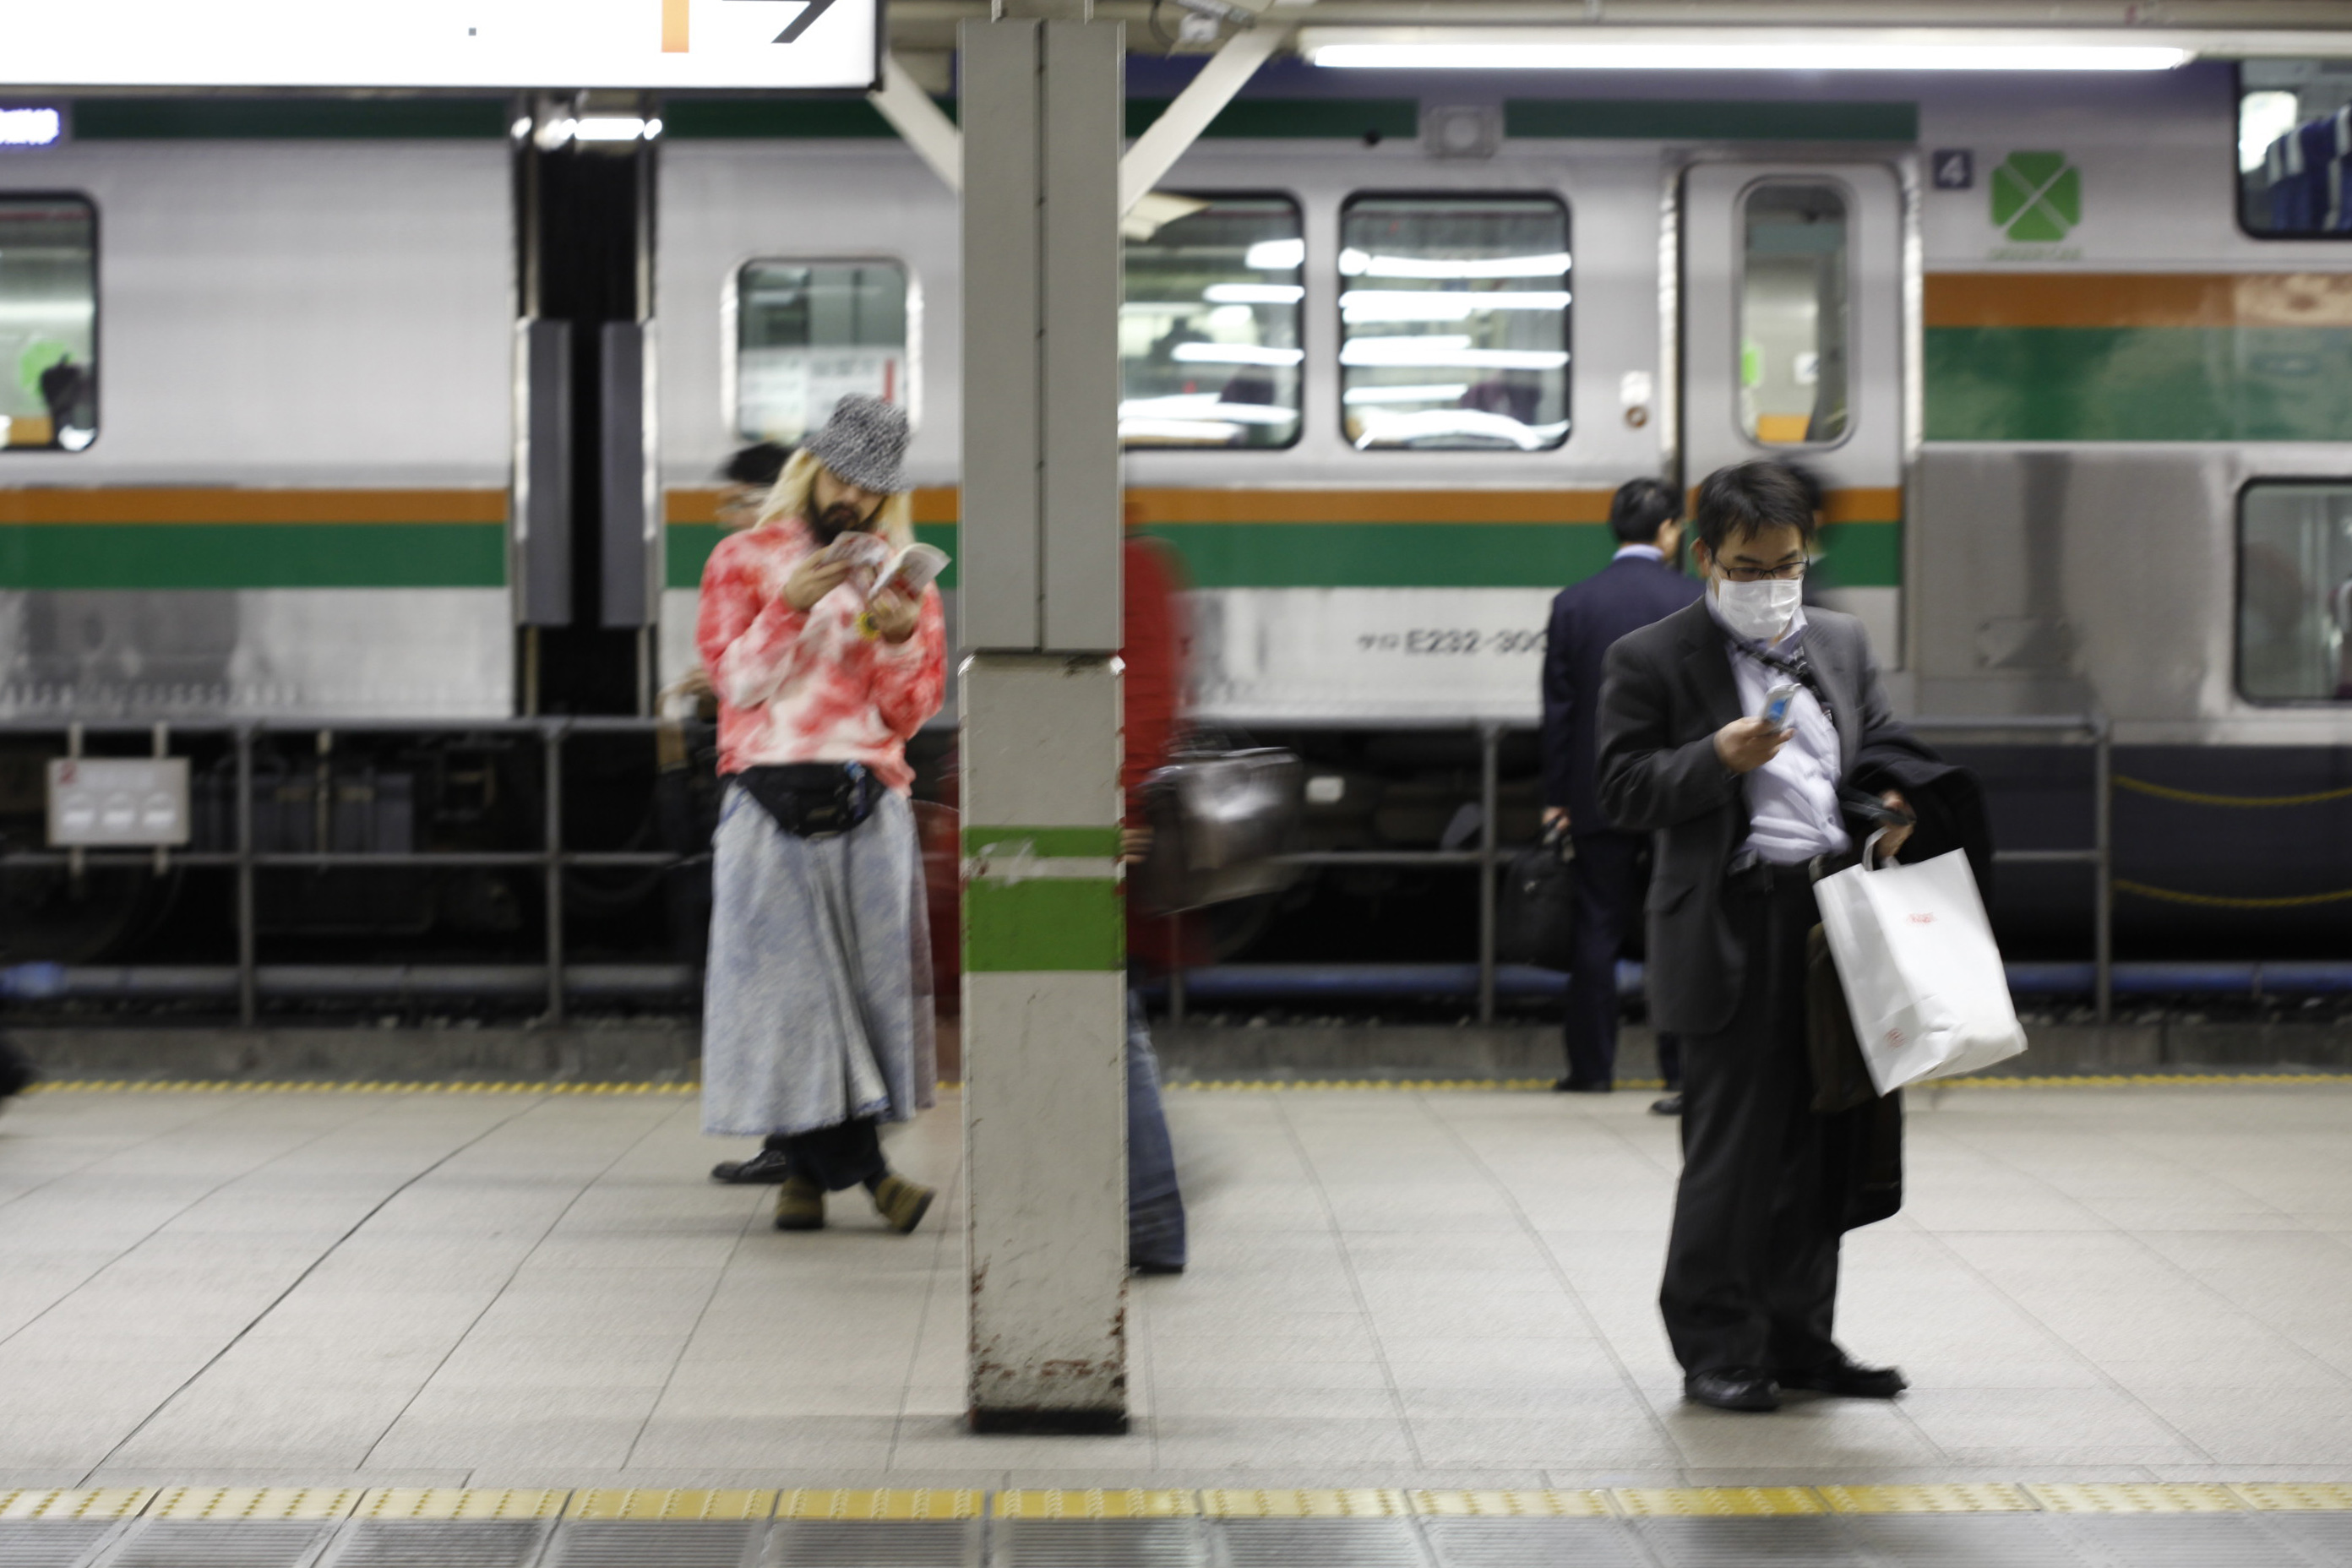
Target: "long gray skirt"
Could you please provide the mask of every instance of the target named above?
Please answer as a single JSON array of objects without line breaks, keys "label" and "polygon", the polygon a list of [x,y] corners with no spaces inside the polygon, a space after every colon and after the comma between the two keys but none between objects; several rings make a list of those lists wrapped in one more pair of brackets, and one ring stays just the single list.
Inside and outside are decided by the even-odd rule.
[{"label": "long gray skirt", "polygon": [[863,1117],[899,1122],[934,1103],[937,1075],[929,947],[919,840],[907,800],[887,791],[866,821],[839,837],[807,839],[788,834],[739,785],[729,786],[714,839],[713,904],[703,1026],[703,1128],[709,1134],[761,1136],[805,1132]]}]

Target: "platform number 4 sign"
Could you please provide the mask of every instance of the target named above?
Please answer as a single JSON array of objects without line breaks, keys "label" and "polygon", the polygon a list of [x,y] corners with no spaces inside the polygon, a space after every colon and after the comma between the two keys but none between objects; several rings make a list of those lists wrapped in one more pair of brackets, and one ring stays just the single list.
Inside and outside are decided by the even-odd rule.
[{"label": "platform number 4 sign", "polygon": [[2016,152],[1992,172],[1990,182],[1991,219],[2012,242],[2043,243],[2060,241],[2082,220],[2080,172],[2059,152]]}]

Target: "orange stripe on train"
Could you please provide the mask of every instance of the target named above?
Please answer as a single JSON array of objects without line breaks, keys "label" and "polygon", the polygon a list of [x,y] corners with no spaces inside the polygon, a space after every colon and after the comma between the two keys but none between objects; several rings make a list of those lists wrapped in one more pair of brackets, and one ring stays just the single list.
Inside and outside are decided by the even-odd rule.
[{"label": "orange stripe on train", "polygon": [[506,489],[362,489],[126,487],[119,488],[0,489],[0,524],[293,524],[439,523],[505,525],[509,510]]},{"label": "orange stripe on train", "polygon": [[2305,272],[2214,274],[2172,273],[1930,273],[1924,279],[1924,321],[1928,328],[2352,327],[2352,274]]}]

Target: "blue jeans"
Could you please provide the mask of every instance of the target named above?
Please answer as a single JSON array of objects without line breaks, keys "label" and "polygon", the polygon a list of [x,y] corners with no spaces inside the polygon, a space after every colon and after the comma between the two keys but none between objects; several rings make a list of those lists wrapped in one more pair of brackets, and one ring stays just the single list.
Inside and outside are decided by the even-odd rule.
[{"label": "blue jeans", "polygon": [[1162,1101],[1157,1063],[1140,996],[1130,989],[1126,1057],[1127,1088],[1129,1265],[1161,1269],[1181,1269],[1186,1260],[1185,1217]]}]

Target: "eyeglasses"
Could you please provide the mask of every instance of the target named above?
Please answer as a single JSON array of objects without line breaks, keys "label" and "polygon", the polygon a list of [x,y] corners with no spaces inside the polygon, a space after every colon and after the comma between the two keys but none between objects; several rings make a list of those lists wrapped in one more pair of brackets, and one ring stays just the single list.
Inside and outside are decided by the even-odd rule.
[{"label": "eyeglasses", "polygon": [[1770,580],[1800,580],[1805,575],[1808,563],[1801,560],[1780,567],[1738,566],[1717,563],[1724,577],[1732,582],[1746,583]]}]

